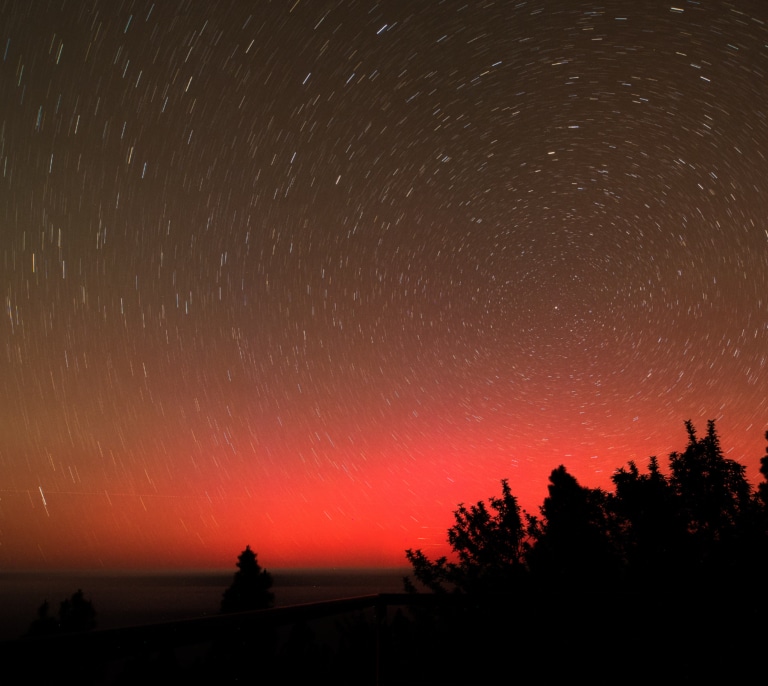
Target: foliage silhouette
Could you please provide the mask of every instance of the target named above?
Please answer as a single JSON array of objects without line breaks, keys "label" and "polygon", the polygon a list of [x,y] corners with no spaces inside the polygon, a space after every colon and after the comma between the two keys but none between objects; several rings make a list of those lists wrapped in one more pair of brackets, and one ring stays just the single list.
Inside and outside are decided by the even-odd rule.
[{"label": "foliage silhouette", "polygon": [[611,477],[615,487],[615,493],[608,503],[618,532],[619,552],[629,570],[639,577],[655,579],[665,571],[678,568],[681,560],[681,544],[686,533],[686,526],[678,506],[673,488],[666,476],[660,472],[657,458],[653,456],[650,460],[647,474],[642,474],[634,462],[630,461],[627,467],[618,469]]},{"label": "foliage silhouette", "polygon": [[[212,645],[206,657],[205,666],[200,668],[195,676],[196,683],[218,683],[223,684],[248,682],[254,680],[254,664],[259,664],[259,679],[261,683],[272,683],[276,654],[276,633],[272,627],[249,627],[243,624],[234,629],[221,632]],[[257,555],[248,545],[237,558],[237,568],[232,583],[223,593],[220,607],[221,613],[236,613],[262,610],[272,607],[275,595],[270,590],[273,584],[273,577],[257,563]]]},{"label": "foliage silhouette", "polygon": [[[567,584],[616,584],[642,580],[648,584],[661,583],[673,574],[685,574],[686,584],[705,583],[717,577],[734,579],[768,567],[768,451],[761,461],[761,473],[766,480],[754,491],[746,478],[744,466],[724,456],[714,422],[710,420],[705,435],[699,438],[691,421],[684,422],[689,440],[683,453],[671,452],[666,476],[653,456],[645,474],[632,461],[613,474],[614,493],[582,486],[562,465],[551,472],[547,494],[538,517],[521,512],[506,480],[502,480],[502,495],[466,508],[462,503],[454,513],[455,523],[447,532],[454,560],[444,556],[432,561],[420,550],[407,549],[406,554],[416,580],[431,592],[494,592],[514,590],[515,582],[528,581]],[[405,589],[415,591],[414,583],[406,576]]]},{"label": "foliage silhouette", "polygon": [[236,565],[240,570],[235,573],[232,585],[224,591],[221,603],[221,613],[227,613],[265,609],[271,607],[274,601],[274,595],[270,590],[273,584],[272,576],[258,564],[256,554],[247,545],[245,550],[239,555]]},{"label": "foliage silhouette", "polygon": [[718,576],[723,583],[726,575],[744,574],[765,543],[765,527],[760,524],[764,507],[746,479],[744,466],[724,457],[714,421],[709,421],[706,436],[698,437],[692,422],[685,424],[688,435],[688,445],[682,453],[674,452],[669,456],[669,476],[665,477],[660,473],[656,459],[652,457],[648,475],[641,475],[631,462],[628,470],[618,470],[613,477],[616,493],[612,501],[613,510],[621,521],[623,550],[634,576],[684,574],[688,584],[709,582]]},{"label": "foliage silhouette", "polygon": [[530,533],[534,542],[527,557],[528,566],[533,573],[564,583],[604,582],[608,575],[615,575],[619,567],[619,558],[615,547],[610,518],[606,506],[609,496],[603,490],[584,487],[561,465],[550,473],[548,493],[541,508],[541,520],[531,518]]},{"label": "foliage silhouette", "polygon": [[[487,507],[483,500],[468,508],[462,503],[454,513],[455,525],[448,530],[448,539],[459,561],[450,563],[445,556],[432,563],[420,550],[406,550],[406,556],[413,567],[416,579],[433,592],[443,593],[449,590],[470,591],[499,591],[525,574],[525,554],[528,547],[528,534],[517,500],[512,494],[507,480],[501,480],[502,496],[489,498]],[[416,589],[407,577],[405,583],[408,590]]]},{"label": "foliage silhouette", "polygon": [[[766,446],[766,454],[761,458],[760,465],[760,473],[762,474],[764,481],[759,484],[758,489],[758,495],[764,506],[768,507],[768,446]],[[768,441],[768,430],[765,433],[765,440]]]},{"label": "foliage silhouette", "polygon": [[[562,465],[551,472],[548,493],[537,517],[521,513],[505,479],[501,496],[468,508],[462,505],[454,512],[455,524],[447,533],[453,555],[431,560],[420,550],[405,551],[415,579],[430,591],[445,595],[448,590],[468,595],[463,612],[414,612],[410,634],[427,638],[440,631],[440,645],[420,644],[420,651],[430,655],[451,654],[451,676],[469,673],[514,646],[526,663],[537,665],[537,681],[575,680],[582,675],[593,683],[640,683],[661,677],[663,681],[746,682],[753,669],[744,655],[760,653],[768,634],[762,619],[768,611],[762,592],[768,570],[768,447],[760,465],[763,481],[753,490],[743,465],[724,456],[713,420],[701,438],[690,421],[684,423],[689,440],[684,451],[671,453],[665,471],[654,456],[644,472],[632,461],[612,474],[613,492],[583,487]],[[639,660],[628,646],[649,645]],[[416,591],[413,580],[405,578],[406,590]],[[650,634],[665,651],[647,644]],[[605,681],[594,671],[598,660]]]},{"label": "foliage silhouette", "polygon": [[82,589],[78,589],[70,598],[63,600],[60,604],[57,619],[50,615],[50,604],[46,599],[37,610],[37,617],[31,625],[28,632],[29,636],[36,636],[47,635],[65,632],[76,632],[92,630],[96,625],[96,613],[92,601],[85,599]]},{"label": "foliage silhouette", "polygon": [[739,523],[741,515],[748,511],[751,495],[751,489],[745,477],[745,466],[724,457],[716,431],[714,420],[709,420],[707,434],[699,439],[690,420],[685,423],[690,443],[682,454],[672,453],[670,457],[670,484],[679,500],[689,533],[702,540],[702,544],[709,545],[727,538]]}]

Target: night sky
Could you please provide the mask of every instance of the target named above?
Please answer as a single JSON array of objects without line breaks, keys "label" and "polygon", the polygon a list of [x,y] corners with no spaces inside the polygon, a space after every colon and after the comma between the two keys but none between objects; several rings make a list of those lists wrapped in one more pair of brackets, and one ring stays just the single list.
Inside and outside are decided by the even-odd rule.
[{"label": "night sky", "polygon": [[768,411],[768,7],[764,0],[442,1],[432,0],[10,1],[0,4],[0,458],[0,568],[230,567],[247,543],[265,566],[405,565],[404,548],[442,552],[455,505],[496,495],[505,477],[526,510],[537,511],[551,470],[563,462],[584,485],[607,487],[617,466],[686,447],[685,421],[715,419],[727,456],[744,462],[751,482],[758,482]]}]

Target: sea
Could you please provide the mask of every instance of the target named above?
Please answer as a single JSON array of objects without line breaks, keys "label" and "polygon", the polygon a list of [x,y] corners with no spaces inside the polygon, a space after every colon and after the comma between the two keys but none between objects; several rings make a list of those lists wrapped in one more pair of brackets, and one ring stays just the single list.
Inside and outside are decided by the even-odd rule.
[{"label": "sea", "polygon": [[[229,571],[195,571],[184,572],[174,571],[97,573],[93,572],[0,572],[0,640],[14,639],[23,635],[37,615],[37,610],[44,601],[49,601],[51,614],[55,615],[61,602],[80,589],[95,608],[97,630],[197,618],[218,614],[222,593],[232,583],[233,573]],[[275,606],[285,606],[381,593],[398,593],[403,591],[403,580],[412,570],[405,568],[377,569],[323,568],[319,569],[285,569],[269,570],[274,581]]]}]

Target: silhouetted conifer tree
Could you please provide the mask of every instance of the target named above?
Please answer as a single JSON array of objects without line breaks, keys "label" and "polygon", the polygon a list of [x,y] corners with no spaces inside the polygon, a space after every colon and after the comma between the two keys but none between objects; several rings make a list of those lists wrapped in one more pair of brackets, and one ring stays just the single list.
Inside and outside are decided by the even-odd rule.
[{"label": "silhouetted conifer tree", "polygon": [[59,624],[55,618],[50,615],[50,604],[46,599],[39,607],[37,611],[37,617],[29,627],[28,634],[34,636],[46,635],[55,633],[60,630]]},{"label": "silhouetted conifer tree", "polygon": [[715,428],[715,422],[710,419],[706,436],[698,438],[692,422],[685,422],[690,442],[683,453],[674,452],[670,456],[670,484],[675,494],[687,532],[683,549],[686,569],[698,576],[709,576],[722,573],[739,562],[743,550],[738,550],[754,505],[750,486],[745,476],[745,466],[724,457]]},{"label": "silhouetted conifer tree", "polygon": [[689,435],[689,444],[683,453],[672,453],[670,457],[670,483],[680,499],[689,529],[692,533],[699,534],[708,541],[717,541],[737,524],[741,513],[747,509],[750,496],[750,487],[745,477],[745,466],[724,457],[715,428],[715,422],[710,419],[706,436],[698,438],[693,424],[688,420],[685,425]]},{"label": "silhouetted conifer tree", "polygon": [[589,581],[597,583],[617,574],[620,567],[620,561],[612,534],[612,528],[606,505],[609,496],[603,490],[584,487],[561,465],[551,473],[547,496],[541,508],[542,519],[536,522],[531,531],[534,542],[527,559],[533,574],[569,583]]},{"label": "silhouetted conifer tree", "polygon": [[30,625],[29,635],[43,635],[61,632],[70,632],[87,631],[96,627],[96,613],[92,602],[84,598],[83,590],[78,589],[71,597],[61,602],[57,619],[50,615],[50,606],[47,600],[38,608],[38,618]]},{"label": "silhouetted conifer tree", "polygon": [[634,462],[629,462],[628,467],[618,469],[612,477],[616,493],[609,499],[608,506],[614,515],[619,550],[630,573],[644,578],[644,583],[662,578],[667,573],[678,567],[682,550],[681,546],[687,531],[686,523],[681,515],[674,490],[666,476],[662,474],[656,457],[651,457],[647,473],[641,474]]},{"label": "silhouetted conifer tree", "polygon": [[[760,472],[764,480],[758,485],[758,494],[762,502],[764,507],[768,508],[768,446],[766,446],[766,454],[760,459]],[[765,431],[765,438],[768,442],[768,431]]]},{"label": "silhouetted conifer tree", "polygon": [[265,609],[271,607],[274,601],[274,595],[270,590],[273,583],[272,576],[258,564],[256,555],[248,546],[239,556],[236,565],[240,570],[235,573],[232,585],[224,591],[220,609],[224,613]]},{"label": "silhouetted conifer tree", "polygon": [[92,602],[84,598],[83,591],[79,589],[69,599],[65,599],[61,604],[59,612],[59,619],[62,631],[84,631],[93,629],[95,626],[95,611]]},{"label": "silhouetted conifer tree", "polygon": [[[768,446],[766,446],[765,454],[760,461],[760,472],[763,478],[759,484],[754,499],[755,514],[754,519],[754,524],[750,532],[752,536],[752,559],[749,563],[753,573],[753,577],[762,585],[768,573]],[[768,442],[768,431],[765,431],[765,438]]]}]

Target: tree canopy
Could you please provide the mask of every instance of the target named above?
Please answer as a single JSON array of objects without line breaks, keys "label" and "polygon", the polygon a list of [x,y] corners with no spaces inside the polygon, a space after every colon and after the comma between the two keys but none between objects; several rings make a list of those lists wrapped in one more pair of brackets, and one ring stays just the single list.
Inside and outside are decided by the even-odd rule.
[{"label": "tree canopy", "polygon": [[[494,592],[511,590],[515,581],[535,579],[563,584],[641,581],[652,584],[682,573],[688,584],[730,580],[768,568],[768,485],[762,482],[755,491],[748,482],[743,465],[724,456],[713,420],[708,423],[706,435],[699,437],[691,421],[685,422],[689,442],[683,452],[669,454],[667,474],[663,473],[655,456],[644,473],[632,461],[612,474],[613,492],[581,486],[562,464],[550,473],[548,492],[537,517],[521,511],[506,479],[501,481],[502,495],[471,506],[459,505],[447,537],[454,555],[431,560],[420,550],[405,551],[416,581],[433,592]],[[761,474],[768,480],[768,449],[761,462]],[[406,589],[416,590],[412,579],[406,578]]]},{"label": "tree canopy", "polygon": [[[468,507],[461,503],[454,513],[455,523],[448,531],[448,539],[458,558],[458,562],[449,562],[445,556],[432,563],[420,550],[407,550],[405,554],[413,566],[416,578],[429,589],[436,592],[444,592],[450,588],[466,591],[479,590],[500,590],[507,583],[524,573],[524,562],[528,541],[527,531],[517,500],[512,494],[507,480],[502,480],[502,496],[490,498],[487,506],[483,501]],[[406,581],[407,587],[413,591],[413,585]]]}]

